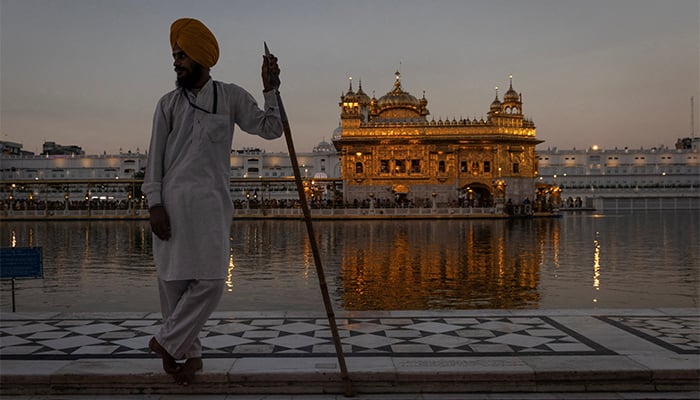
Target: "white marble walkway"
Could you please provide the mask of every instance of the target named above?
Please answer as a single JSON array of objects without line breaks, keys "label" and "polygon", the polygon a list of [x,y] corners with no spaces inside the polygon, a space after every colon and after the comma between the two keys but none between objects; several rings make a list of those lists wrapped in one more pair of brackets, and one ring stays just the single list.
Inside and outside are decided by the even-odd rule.
[{"label": "white marble walkway", "polygon": [[[700,389],[700,317],[695,309],[645,309],[641,310],[564,310],[341,312],[336,318],[351,380],[355,386],[368,393],[401,393],[406,390],[431,391],[457,391],[552,392],[561,388],[586,392],[622,389],[626,392],[684,391]],[[160,315],[155,313],[102,313],[80,314],[42,313],[21,314],[5,313],[0,316],[0,376],[3,389],[18,394],[33,388],[25,385],[34,382],[34,395],[55,390],[78,390],[79,384],[98,393],[106,388],[104,380],[121,382],[113,385],[119,394],[138,392],[171,393],[170,378],[161,373],[156,357],[148,353],[147,342],[159,328]],[[283,384],[303,392],[302,385],[305,381],[311,394],[338,391],[338,365],[327,321],[324,315],[286,312],[214,313],[201,334],[204,349],[205,367],[199,388],[208,393],[237,388],[234,393],[250,390],[273,393]],[[135,379],[137,373],[158,377]]]}]

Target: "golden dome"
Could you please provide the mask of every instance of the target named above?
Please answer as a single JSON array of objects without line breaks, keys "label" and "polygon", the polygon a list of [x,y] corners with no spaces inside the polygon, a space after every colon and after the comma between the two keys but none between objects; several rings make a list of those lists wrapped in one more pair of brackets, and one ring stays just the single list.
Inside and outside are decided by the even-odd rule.
[{"label": "golden dome", "polygon": [[393,90],[378,99],[377,104],[379,110],[390,108],[409,108],[418,110],[421,104],[419,100],[414,96],[407,92],[403,91],[400,80],[400,74],[398,71],[395,73],[396,77]]},{"label": "golden dome", "polygon": [[490,106],[490,110],[493,111],[500,111],[501,106],[502,104],[498,97],[498,87],[495,88],[496,93],[495,98],[492,102]]},{"label": "golden dome", "polygon": [[519,102],[520,100],[520,95],[513,89],[512,84],[512,74],[510,77],[510,85],[509,90],[505,93],[504,98],[504,102]]},{"label": "golden dome", "polygon": [[362,83],[360,79],[358,91],[356,93],[356,97],[359,103],[362,104],[369,104],[371,100],[367,94],[362,90]]}]

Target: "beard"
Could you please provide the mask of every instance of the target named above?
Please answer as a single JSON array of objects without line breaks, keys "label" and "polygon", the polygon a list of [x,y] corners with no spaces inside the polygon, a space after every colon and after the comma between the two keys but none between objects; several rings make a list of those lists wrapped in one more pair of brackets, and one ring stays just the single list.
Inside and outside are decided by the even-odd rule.
[{"label": "beard", "polygon": [[191,70],[186,74],[176,79],[176,85],[178,88],[193,89],[200,79],[203,73],[203,69],[201,65],[197,63],[194,63]]}]

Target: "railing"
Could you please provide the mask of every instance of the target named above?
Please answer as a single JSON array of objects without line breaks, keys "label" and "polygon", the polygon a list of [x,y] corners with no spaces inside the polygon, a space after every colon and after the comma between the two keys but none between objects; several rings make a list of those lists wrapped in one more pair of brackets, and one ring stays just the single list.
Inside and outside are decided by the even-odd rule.
[{"label": "railing", "polygon": [[700,196],[700,187],[681,187],[669,186],[665,187],[661,186],[657,187],[615,188],[601,187],[592,187],[578,187],[576,188],[562,187],[562,194],[565,198],[567,194],[585,194],[589,195],[593,194],[610,196],[631,195],[636,195],[639,197],[663,195],[669,197],[688,195],[695,196]]},{"label": "railing", "polygon": [[575,189],[563,188],[562,195],[563,204],[561,209],[565,211],[575,210],[575,207],[568,207],[569,203],[568,198],[580,199],[579,203],[586,209],[594,209],[598,211],[620,211],[667,210],[700,209],[700,188],[696,187],[621,188],[595,188],[579,188]]},{"label": "railing", "polygon": [[[311,216],[316,219],[348,219],[435,218],[502,218],[507,216],[496,208],[457,208],[437,207],[435,208],[323,208],[311,209]],[[60,209],[56,210],[38,209],[17,210],[13,209],[7,209],[0,211],[0,220],[38,220],[103,219],[147,219],[149,215],[148,210],[137,208],[127,209]],[[303,217],[301,208],[258,208],[256,209],[234,209],[233,219],[295,219]]]},{"label": "railing", "polygon": [[[471,217],[503,217],[506,215],[494,208],[457,208],[438,207],[434,208],[332,208],[310,209],[312,217],[319,219],[331,219],[336,218],[359,219],[402,218],[433,218],[437,217],[448,218]],[[261,208],[257,209],[234,209],[234,218],[302,218],[302,210],[298,208],[276,208],[270,209]]]},{"label": "railing", "polygon": [[101,209],[6,209],[0,210],[0,220],[9,220],[24,219],[28,220],[45,219],[54,219],[58,220],[65,219],[144,219],[149,217],[148,210],[135,208],[131,209],[112,209],[105,208]]}]

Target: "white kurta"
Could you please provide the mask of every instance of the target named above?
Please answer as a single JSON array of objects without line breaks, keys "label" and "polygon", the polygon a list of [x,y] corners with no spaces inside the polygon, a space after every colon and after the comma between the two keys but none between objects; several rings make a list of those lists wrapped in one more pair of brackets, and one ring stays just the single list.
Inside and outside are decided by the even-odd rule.
[{"label": "white kurta", "polygon": [[172,237],[164,242],[153,235],[153,253],[159,278],[163,280],[214,279],[226,279],[230,253],[230,229],[233,209],[230,194],[230,154],[235,123],[244,131],[269,139],[280,137],[283,130],[274,90],[264,93],[265,109],[261,110],[252,96],[239,86],[210,80],[196,95],[187,90],[190,101],[202,109],[212,111],[214,102],[213,85],[217,85],[217,113],[211,114],[193,107],[180,89],[169,92],[160,99],[155,112],[147,165],[142,190],[146,195],[150,205],[163,204],[170,219]]}]

